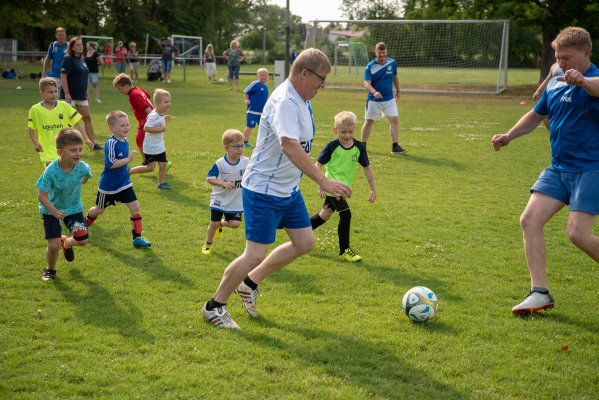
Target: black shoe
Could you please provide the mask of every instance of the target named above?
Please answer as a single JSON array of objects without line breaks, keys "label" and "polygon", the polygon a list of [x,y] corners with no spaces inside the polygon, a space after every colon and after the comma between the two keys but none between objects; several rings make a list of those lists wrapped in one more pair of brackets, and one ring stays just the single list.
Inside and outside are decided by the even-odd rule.
[{"label": "black shoe", "polygon": [[104,150],[104,149],[100,144],[96,143],[95,142],[93,149],[94,150]]},{"label": "black shoe", "polygon": [[68,248],[68,249],[64,247],[64,242],[67,237],[68,236],[62,235],[61,238],[61,245],[65,259],[69,262],[71,262],[73,261],[75,257],[74,252],[72,248]]},{"label": "black shoe", "polygon": [[45,271],[44,272],[41,279],[43,280],[41,281],[46,281],[55,279],[56,275],[56,270],[55,270],[47,268],[43,270]]},{"label": "black shoe", "polygon": [[399,145],[394,145],[392,148],[391,154],[402,154],[407,152],[407,150],[403,148]]}]

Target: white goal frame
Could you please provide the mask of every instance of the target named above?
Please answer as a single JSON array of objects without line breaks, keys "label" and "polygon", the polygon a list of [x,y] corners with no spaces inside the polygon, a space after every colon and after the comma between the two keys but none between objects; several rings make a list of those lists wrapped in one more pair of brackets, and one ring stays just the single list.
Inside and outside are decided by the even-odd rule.
[{"label": "white goal frame", "polygon": [[[337,75],[337,67],[349,68],[351,57],[341,57],[338,62],[337,45],[338,40],[363,41],[367,44],[371,62],[374,58],[374,42],[385,41],[389,50],[388,57],[395,59],[398,65],[398,75],[402,91],[409,92],[469,94],[499,94],[507,89],[507,76],[509,33],[509,20],[312,20],[308,26],[304,48],[317,47],[330,57],[333,69],[327,78],[327,87],[363,90],[363,75],[359,78],[354,74],[350,77]],[[429,43],[445,41],[451,43],[454,30],[456,37],[456,53],[452,56],[460,62],[444,66],[442,59],[437,66],[433,50],[424,48],[419,36],[412,40],[403,40],[402,28],[406,33],[412,28],[414,35],[425,33],[432,35],[428,37]],[[364,35],[347,39],[331,40],[326,36],[324,28],[326,24],[356,28],[364,31]],[[478,51],[478,53],[457,53],[465,41],[457,38],[469,38],[473,38],[472,52]],[[478,29],[482,32],[485,27],[494,37],[485,38],[489,44],[473,42],[484,36],[476,34]],[[436,32],[427,32],[436,25],[440,25],[439,31],[446,35],[434,37]],[[428,57],[430,64],[421,63],[426,57],[416,57],[427,51],[431,53]],[[387,34],[402,35],[390,39]],[[348,64],[338,64],[348,58]],[[447,52],[447,43],[441,50]]]}]

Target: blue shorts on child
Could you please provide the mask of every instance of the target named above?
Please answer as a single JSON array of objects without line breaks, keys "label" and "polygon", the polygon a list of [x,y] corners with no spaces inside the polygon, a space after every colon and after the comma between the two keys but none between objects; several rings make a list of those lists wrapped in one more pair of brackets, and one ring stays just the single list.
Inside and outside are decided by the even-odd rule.
[{"label": "blue shorts on child", "polygon": [[45,239],[60,238],[62,233],[62,221],[65,225],[69,230],[75,240],[82,241],[89,238],[85,222],[85,219],[82,213],[77,213],[75,214],[68,215],[61,221],[53,216],[48,214],[42,214],[45,233]]}]

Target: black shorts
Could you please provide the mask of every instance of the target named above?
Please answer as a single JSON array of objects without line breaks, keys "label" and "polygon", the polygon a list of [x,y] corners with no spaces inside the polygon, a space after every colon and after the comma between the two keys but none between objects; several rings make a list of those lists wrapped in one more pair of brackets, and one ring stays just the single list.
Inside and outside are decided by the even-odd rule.
[{"label": "black shorts", "polygon": [[224,214],[224,219],[227,221],[235,220],[237,221],[241,221],[242,219],[242,213],[226,213],[219,210],[211,209],[210,217],[210,221],[217,222],[222,220]]},{"label": "black shorts", "polygon": [[168,161],[166,157],[166,152],[162,152],[164,153],[156,154],[148,154],[144,153],[145,159],[143,165],[146,165],[151,162],[166,162]]},{"label": "black shorts", "polygon": [[346,200],[342,198],[339,200],[332,196],[327,195],[324,202],[323,207],[324,208],[326,208],[339,212],[349,209],[349,206]]},{"label": "black shorts", "polygon": [[[89,238],[85,222],[85,219],[82,213],[77,213],[66,216],[63,221],[65,226],[67,227],[75,240],[82,241]],[[42,214],[45,233],[45,239],[60,238],[62,233],[62,224],[60,220],[51,215],[46,214]]]},{"label": "black shorts", "polygon": [[136,194],[131,186],[117,193],[111,194],[103,193],[99,191],[97,192],[96,206],[100,208],[106,208],[110,205],[116,205],[117,201],[125,204],[130,203],[137,200]]}]

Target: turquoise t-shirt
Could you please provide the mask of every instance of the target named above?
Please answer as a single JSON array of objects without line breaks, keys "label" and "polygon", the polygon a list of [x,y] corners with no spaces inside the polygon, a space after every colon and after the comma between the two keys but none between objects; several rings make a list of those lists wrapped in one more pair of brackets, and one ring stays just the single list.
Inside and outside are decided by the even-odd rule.
[{"label": "turquoise t-shirt", "polygon": [[[82,212],[83,206],[81,199],[81,179],[85,177],[90,178],[92,177],[91,169],[87,163],[81,161],[74,166],[72,170],[68,173],[63,172],[60,167],[57,159],[48,166],[40,177],[36,184],[37,188],[48,193],[48,198],[54,207],[65,212],[67,216]],[[39,207],[39,212],[43,214],[51,215],[40,202]]]}]

